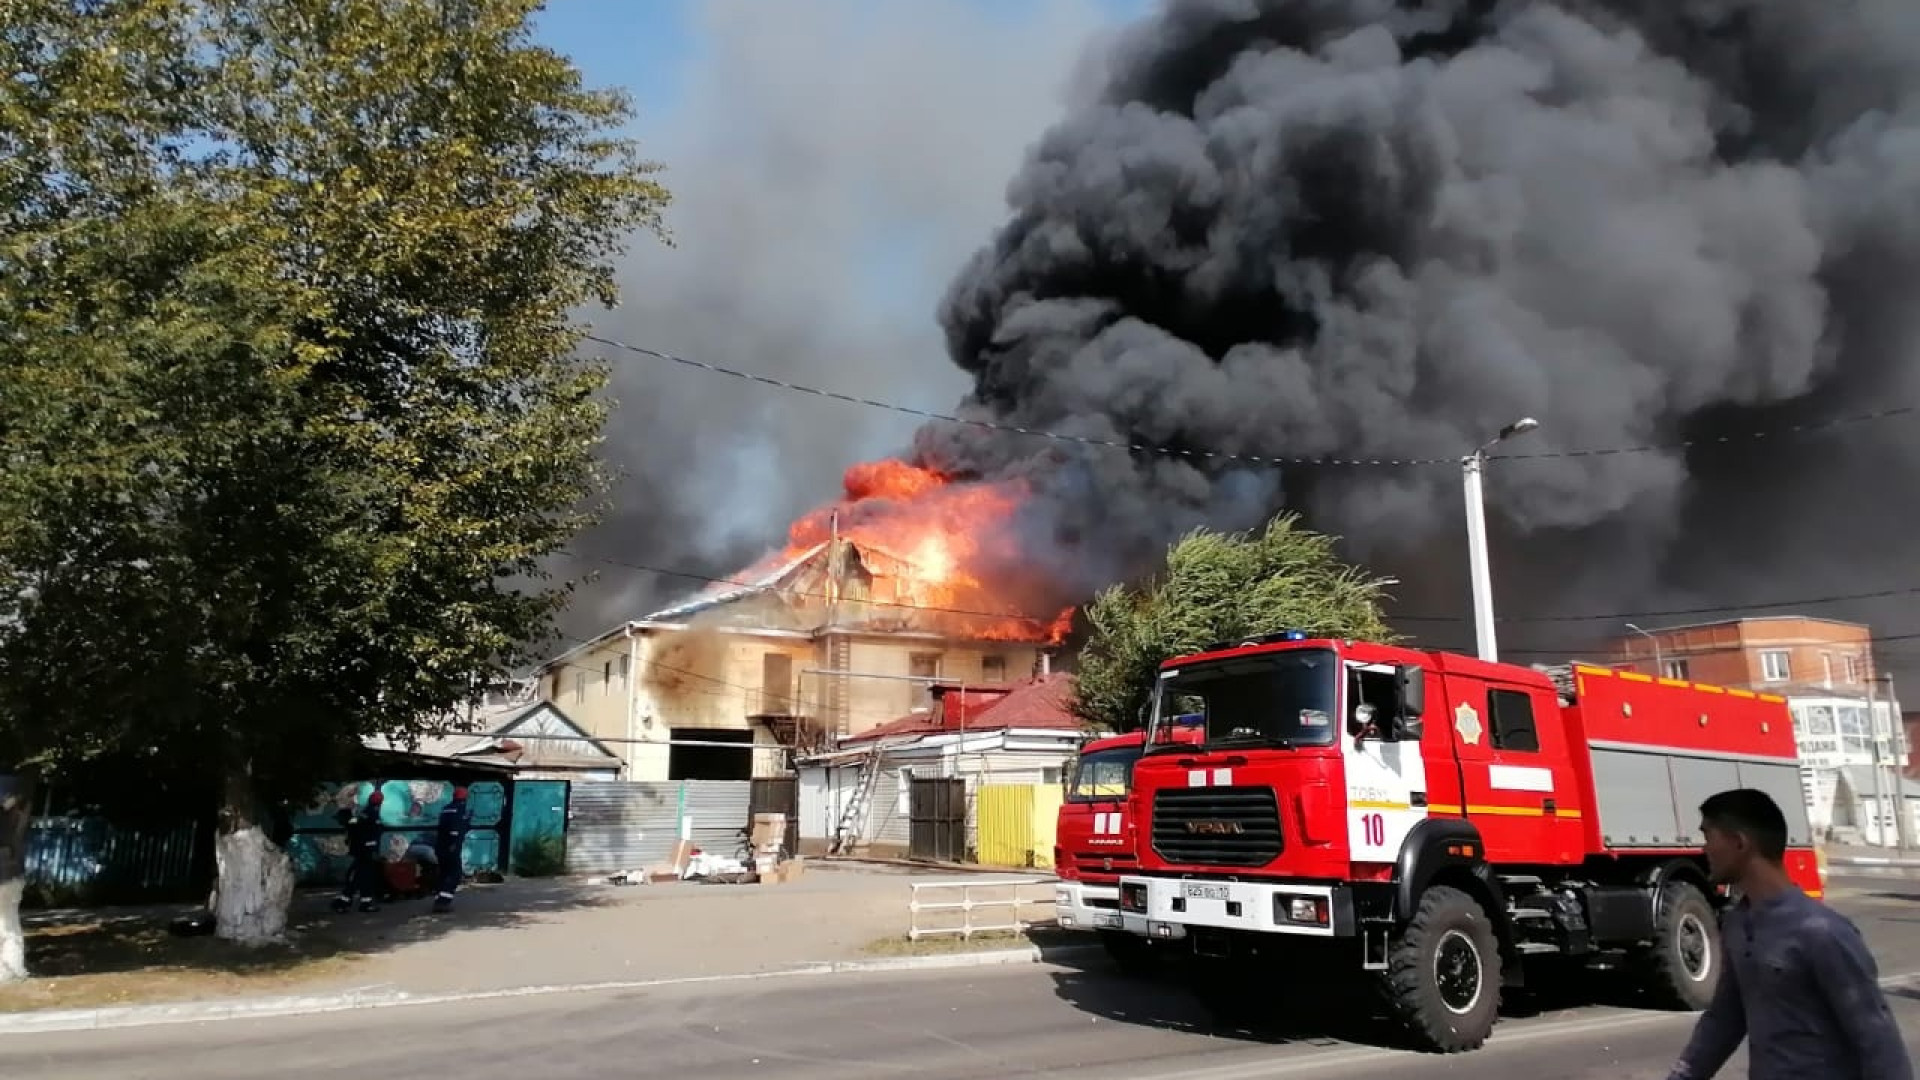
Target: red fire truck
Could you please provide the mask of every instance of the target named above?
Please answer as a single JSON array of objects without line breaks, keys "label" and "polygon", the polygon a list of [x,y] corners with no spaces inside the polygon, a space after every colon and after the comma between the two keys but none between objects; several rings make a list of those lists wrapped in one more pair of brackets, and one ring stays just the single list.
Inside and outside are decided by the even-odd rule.
[{"label": "red fire truck", "polygon": [[[1063,801],[1057,817],[1054,865],[1060,881],[1055,890],[1056,917],[1060,927],[1098,932],[1111,957],[1124,970],[1142,970],[1150,963],[1149,940],[1123,931],[1118,906],[1119,874],[1136,868],[1136,834],[1127,808],[1132,772],[1145,746],[1145,731],[1134,732],[1090,740],[1082,746],[1063,777]],[[1192,745],[1202,736],[1195,718],[1180,717],[1166,727],[1165,740]]]},{"label": "red fire truck", "polygon": [[1789,713],[1782,698],[1582,665],[1537,669],[1366,642],[1312,639],[1292,631],[1165,662],[1159,673],[1148,744],[1166,713],[1202,714],[1202,744],[1152,747],[1134,767],[1131,811],[1143,835],[1136,872],[1121,876],[1119,896],[1124,928],[1158,942],[1184,942],[1196,994],[1223,1020],[1251,1023],[1294,1019],[1351,991],[1373,990],[1418,1044],[1443,1053],[1479,1048],[1497,1019],[1502,987],[1524,987],[1528,974],[1588,966],[1624,970],[1676,1008],[1704,1008],[1720,971],[1716,907],[1725,897],[1709,883],[1698,846],[1697,807],[1712,793],[1737,786],[1765,789],[1789,816],[1789,874],[1812,896],[1822,895]]}]

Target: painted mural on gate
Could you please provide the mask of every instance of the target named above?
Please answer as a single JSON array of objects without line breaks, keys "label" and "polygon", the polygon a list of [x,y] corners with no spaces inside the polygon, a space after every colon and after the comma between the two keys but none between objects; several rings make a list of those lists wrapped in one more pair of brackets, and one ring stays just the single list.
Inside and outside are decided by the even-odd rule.
[{"label": "painted mural on gate", "polygon": [[[455,782],[443,780],[392,779],[380,781],[329,782],[318,785],[309,801],[292,815],[295,834],[289,847],[298,880],[303,885],[333,884],[341,881],[350,862],[339,812],[343,809],[363,810],[376,785],[382,794],[383,855],[397,859],[413,841],[432,844],[440,812],[451,800]],[[505,815],[507,791],[503,782],[488,780],[467,784],[472,827],[463,846],[463,863],[468,874],[501,869],[500,828]]]}]

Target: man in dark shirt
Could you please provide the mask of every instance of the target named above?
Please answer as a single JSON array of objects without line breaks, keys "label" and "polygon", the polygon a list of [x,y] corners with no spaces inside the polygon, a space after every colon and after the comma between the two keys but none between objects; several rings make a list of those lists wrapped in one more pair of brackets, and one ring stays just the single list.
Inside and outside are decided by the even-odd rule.
[{"label": "man in dark shirt", "polygon": [[443,913],[451,910],[454,898],[462,877],[464,843],[471,826],[471,817],[467,802],[468,793],[465,786],[454,788],[451,801],[440,813],[436,831],[435,849],[439,864],[439,884],[433,910]]},{"label": "man in dark shirt", "polygon": [[340,815],[345,828],[350,864],[342,890],[332,903],[333,910],[343,913],[352,907],[356,898],[360,912],[378,911],[378,901],[384,886],[379,849],[383,833],[381,815],[383,794],[376,788],[370,795],[364,811],[355,814],[350,808],[343,808]]},{"label": "man in dark shirt", "polygon": [[1740,898],[1721,915],[1721,955],[1727,959],[1712,1000],[1668,1080],[1711,1080],[1745,1038],[1748,1044],[1749,1080],[1913,1080],[1914,1075],[1902,1036],[1878,983],[1877,967],[1856,927],[1837,911],[1809,897],[1790,882],[1783,865],[1788,829],[1779,805],[1763,791],[1739,788],[1712,796],[1700,807],[1705,854],[1714,883],[1736,886]]}]

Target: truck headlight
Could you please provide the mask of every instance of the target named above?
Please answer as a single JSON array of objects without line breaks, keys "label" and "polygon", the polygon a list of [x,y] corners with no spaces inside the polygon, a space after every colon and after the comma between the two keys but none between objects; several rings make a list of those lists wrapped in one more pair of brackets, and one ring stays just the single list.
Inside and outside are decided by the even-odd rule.
[{"label": "truck headlight", "polygon": [[1325,926],[1328,922],[1328,907],[1326,899],[1322,897],[1279,894],[1275,898],[1275,921],[1312,926]]}]

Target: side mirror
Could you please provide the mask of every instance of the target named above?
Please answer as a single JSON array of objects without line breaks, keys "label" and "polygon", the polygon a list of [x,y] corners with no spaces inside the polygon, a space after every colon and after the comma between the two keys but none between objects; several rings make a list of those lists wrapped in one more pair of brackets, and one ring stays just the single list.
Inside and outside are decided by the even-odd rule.
[{"label": "side mirror", "polygon": [[1356,739],[1360,737],[1373,727],[1374,707],[1368,704],[1360,704],[1350,714],[1347,725],[1348,734]]},{"label": "side mirror", "polygon": [[1425,707],[1424,698],[1424,669],[1417,665],[1400,665],[1397,670],[1399,708],[1395,725],[1396,737],[1406,741],[1417,741],[1422,737]]}]

